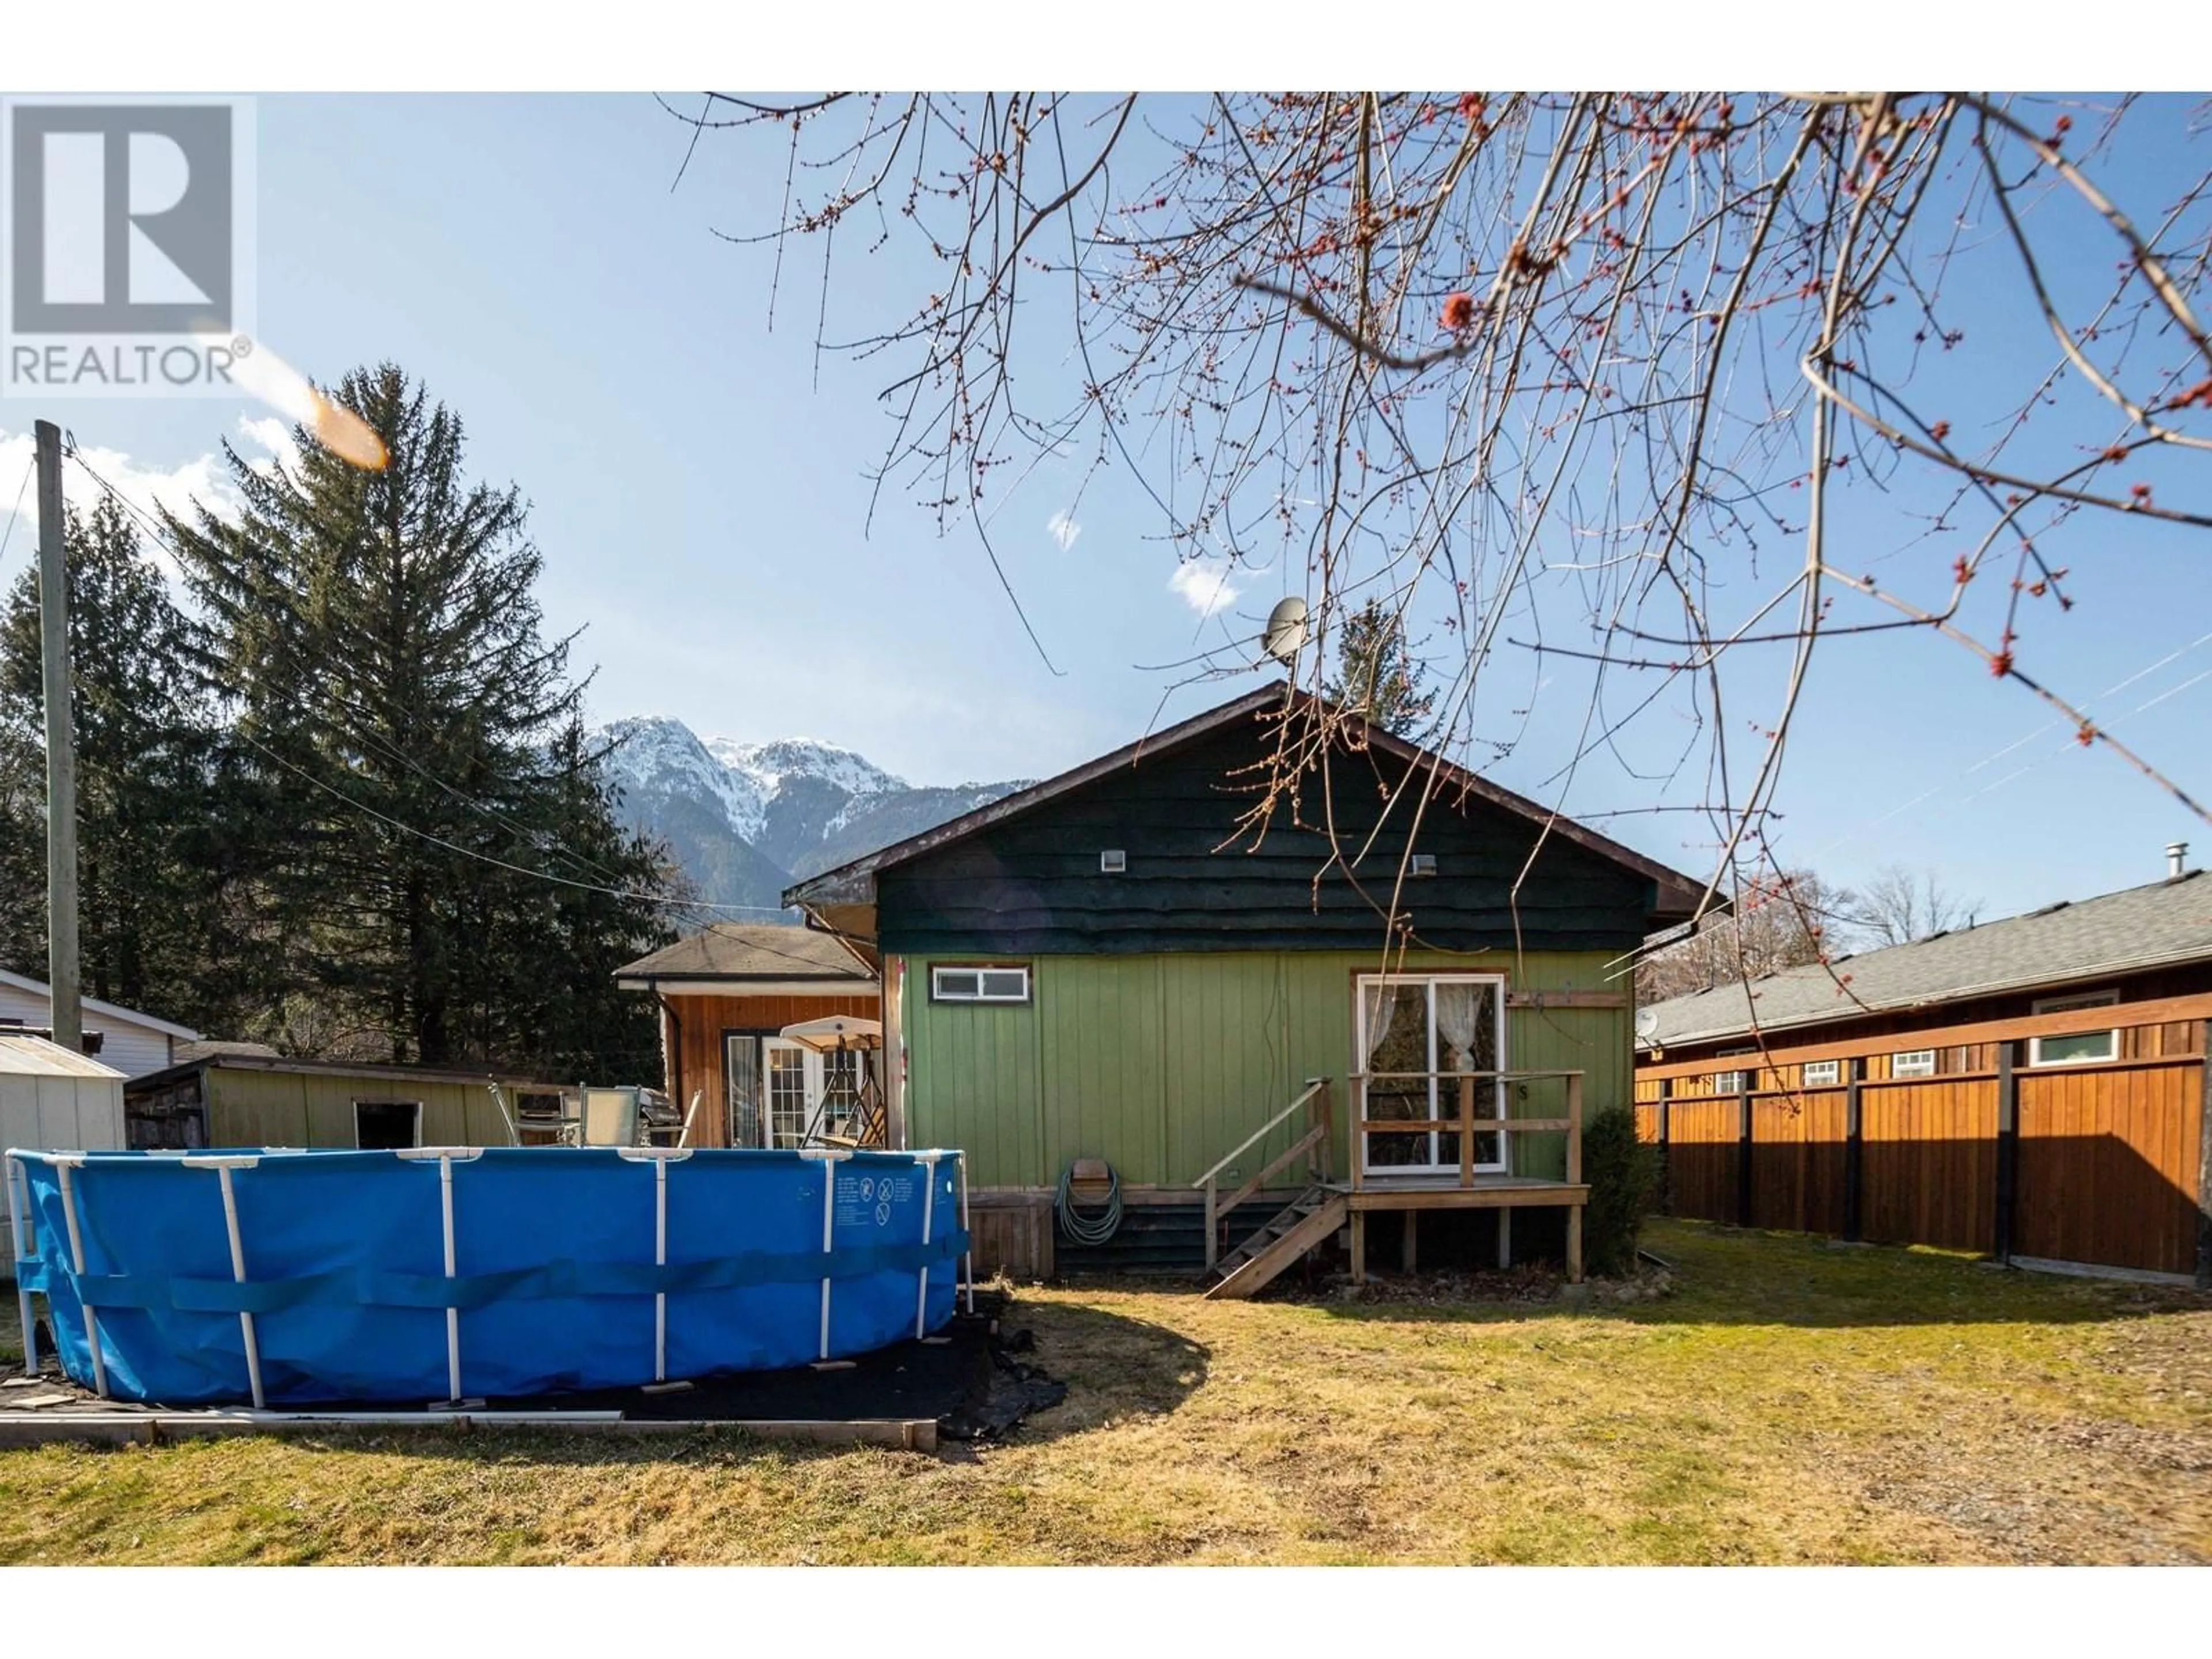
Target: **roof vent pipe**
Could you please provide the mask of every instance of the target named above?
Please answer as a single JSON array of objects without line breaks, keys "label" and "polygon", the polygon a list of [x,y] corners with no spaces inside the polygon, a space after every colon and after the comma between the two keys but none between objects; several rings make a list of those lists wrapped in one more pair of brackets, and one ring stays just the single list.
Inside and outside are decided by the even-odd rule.
[{"label": "roof vent pipe", "polygon": [[2168,879],[2178,878],[2185,873],[2185,859],[2188,850],[2188,842],[2176,842],[2168,845],[2166,850],[2168,864]]}]

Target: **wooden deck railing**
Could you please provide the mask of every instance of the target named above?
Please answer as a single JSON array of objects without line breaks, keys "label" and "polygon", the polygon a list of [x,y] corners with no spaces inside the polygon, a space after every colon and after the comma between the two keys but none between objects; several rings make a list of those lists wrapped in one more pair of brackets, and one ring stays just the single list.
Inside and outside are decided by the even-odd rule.
[{"label": "wooden deck railing", "polygon": [[[1219,1255],[1221,1224],[1230,1212],[1261,1189],[1265,1183],[1303,1156],[1308,1157],[1310,1176],[1324,1183],[1332,1178],[1334,1132],[1328,1077],[1309,1079],[1304,1091],[1286,1107],[1269,1119],[1191,1185],[1205,1193],[1206,1266],[1211,1270]],[[1310,1107],[1310,1123],[1306,1131],[1222,1202],[1217,1187],[1221,1175],[1242,1156],[1300,1111]]]},{"label": "wooden deck railing", "polygon": [[[1382,1171],[1367,1168],[1367,1138],[1373,1135],[1455,1135],[1459,1142],[1455,1187],[1470,1191],[1475,1185],[1474,1137],[1482,1133],[1499,1135],[1500,1160],[1510,1170],[1510,1135],[1530,1133],[1564,1133],[1566,1139],[1565,1179],[1569,1184],[1581,1184],[1584,1073],[1577,1071],[1355,1073],[1351,1078],[1355,1110],[1352,1149],[1352,1185],[1357,1192]],[[1367,1085],[1376,1082],[1427,1082],[1433,1078],[1440,1086],[1447,1080],[1459,1084],[1455,1109],[1449,1116],[1397,1119],[1367,1117]],[[1557,1118],[1479,1116],[1473,1110],[1479,1082],[1503,1085],[1556,1080],[1565,1084],[1565,1116]],[[1434,1165],[1407,1166],[1403,1174],[1431,1176],[1441,1173]]]}]

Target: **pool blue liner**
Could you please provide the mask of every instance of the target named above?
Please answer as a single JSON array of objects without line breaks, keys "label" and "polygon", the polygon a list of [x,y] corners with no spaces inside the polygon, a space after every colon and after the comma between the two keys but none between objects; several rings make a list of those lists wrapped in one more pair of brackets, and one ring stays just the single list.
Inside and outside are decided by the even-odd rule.
[{"label": "pool blue liner", "polygon": [[939,1329],[951,1319],[966,1243],[956,1153],[704,1151],[659,1154],[568,1148],[388,1152],[10,1152],[18,1170],[9,1189],[31,1220],[17,1235],[19,1285],[47,1298],[52,1338],[69,1376],[120,1401],[172,1405],[250,1401],[276,1407],[344,1401],[414,1403],[620,1387],[845,1358]]}]

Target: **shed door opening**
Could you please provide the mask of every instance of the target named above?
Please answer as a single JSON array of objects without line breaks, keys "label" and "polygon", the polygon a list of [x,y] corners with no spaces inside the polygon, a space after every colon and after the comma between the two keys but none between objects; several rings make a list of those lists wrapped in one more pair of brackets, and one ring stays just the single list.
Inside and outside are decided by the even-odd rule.
[{"label": "shed door opening", "polygon": [[420,1102],[355,1102],[356,1146],[363,1150],[390,1150],[415,1147],[420,1145]]}]

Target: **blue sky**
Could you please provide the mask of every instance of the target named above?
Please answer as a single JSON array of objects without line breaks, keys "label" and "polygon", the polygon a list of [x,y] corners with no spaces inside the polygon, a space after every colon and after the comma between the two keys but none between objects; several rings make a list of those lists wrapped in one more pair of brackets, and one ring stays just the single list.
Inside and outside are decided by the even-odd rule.
[{"label": "blue sky", "polygon": [[[579,628],[599,718],[659,712],[741,739],[805,733],[847,744],[918,783],[1048,774],[1125,741],[1148,726],[1170,676],[1136,667],[1188,656],[1200,628],[1145,504],[1109,475],[1074,501],[1078,472],[1048,462],[990,510],[1000,556],[1063,677],[1037,661],[972,538],[939,538],[929,517],[891,490],[867,529],[868,478],[885,434],[880,367],[813,353],[819,252],[802,244],[787,258],[774,332],[767,329],[767,256],[712,234],[768,222],[782,186],[763,147],[709,139],[672,192],[688,133],[644,95],[593,98],[264,98],[258,106],[260,335],[318,380],[388,356],[425,380],[466,419],[476,475],[521,486],[547,568],[541,598],[555,628]],[[2041,707],[1953,647],[1890,635],[1836,643],[1816,659],[1779,798],[1784,855],[1848,883],[1890,861],[1931,868],[1992,915],[2156,878],[2171,839],[2212,854],[2212,831],[2107,753],[2082,751]],[[2105,564],[2075,559],[2076,610],[2060,624],[2038,617],[2045,670],[2202,797],[2212,797],[2204,732],[2212,672],[2212,588],[2201,533],[2136,538]],[[0,493],[12,495],[30,417],[47,413],[147,489],[207,487],[206,456],[264,410],[216,401],[65,403],[48,410],[0,401]],[[1580,709],[1553,695],[1494,776],[1534,793],[1568,753]],[[1654,856],[1703,873],[1706,833],[1677,814],[1599,819],[1601,826]],[[2124,202],[2148,215],[2171,177],[2204,163],[2202,142],[2181,154],[2123,159],[2112,178]],[[1652,789],[1608,762],[1584,765],[1565,805],[1589,813],[1653,805]],[[1245,575],[1228,619],[1255,621],[1302,570]],[[865,270],[834,299],[856,313],[902,272]],[[1165,718],[1193,713],[1254,683],[1249,679],[1180,693]],[[1772,669],[1749,666],[1733,715],[1757,714]],[[20,533],[0,562],[4,580],[29,553]],[[1534,685],[1534,664],[1504,657],[1502,672]],[[1692,777],[1664,799],[1695,799]]]}]

